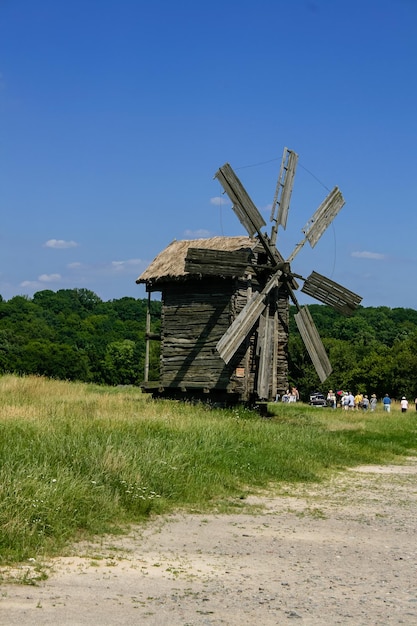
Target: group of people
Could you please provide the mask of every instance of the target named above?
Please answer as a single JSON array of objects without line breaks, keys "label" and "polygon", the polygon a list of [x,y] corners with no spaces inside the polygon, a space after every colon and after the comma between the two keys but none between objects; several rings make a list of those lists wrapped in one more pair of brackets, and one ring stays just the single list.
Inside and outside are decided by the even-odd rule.
[{"label": "group of people", "polygon": [[368,409],[372,412],[376,409],[377,403],[377,399],[376,394],[372,394],[370,399],[367,394],[358,393],[354,396],[351,392],[349,392],[342,395],[341,400],[341,406],[346,410],[355,410],[357,411],[362,410],[367,411]]},{"label": "group of people", "polygon": [[333,408],[337,408],[339,398],[339,405],[346,410],[369,410],[374,411],[377,404],[377,399],[375,394],[372,394],[371,398],[368,398],[369,395],[358,393],[354,396],[351,392],[347,392],[339,391],[335,393],[333,390],[329,390],[327,397],[327,404]]},{"label": "group of people", "polygon": [[[372,394],[370,398],[365,394],[358,393],[354,396],[351,392],[340,392],[334,393],[333,390],[329,390],[327,397],[328,405],[333,408],[337,408],[337,397],[339,394],[340,400],[340,406],[346,410],[362,410],[367,411],[369,408],[371,412],[375,411],[377,404],[377,399],[376,394]],[[389,394],[385,394],[382,400],[383,410],[390,413],[392,401]],[[409,405],[408,401],[404,395],[400,402],[401,412],[405,413],[408,409]],[[417,396],[415,402],[415,407],[417,412]]]},{"label": "group of people", "polygon": [[[375,393],[369,398],[367,394],[358,393],[354,395],[350,392],[340,391],[334,392],[331,388],[327,395],[327,405],[335,409],[339,406],[346,410],[361,410],[366,411],[369,409],[372,413],[377,408],[377,397]],[[281,396],[281,402],[296,402],[300,400],[298,390],[295,386]],[[392,402],[389,394],[385,394],[382,400],[383,411],[390,412]],[[404,395],[400,402],[401,412],[405,413],[409,407],[408,401]],[[278,393],[276,397],[276,403],[280,400],[280,396]],[[417,396],[415,399],[415,408],[417,412]]]}]

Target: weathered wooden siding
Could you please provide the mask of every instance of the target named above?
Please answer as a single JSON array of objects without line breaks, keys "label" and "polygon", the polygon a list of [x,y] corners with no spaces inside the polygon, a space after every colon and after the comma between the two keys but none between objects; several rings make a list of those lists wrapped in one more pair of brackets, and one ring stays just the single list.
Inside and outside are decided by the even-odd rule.
[{"label": "weathered wooden siding", "polygon": [[[227,366],[217,353],[216,346],[218,341],[247,302],[249,289],[249,294],[259,291],[260,287],[256,280],[252,282],[245,279],[208,279],[206,276],[204,280],[193,280],[167,283],[162,290],[162,322],[160,387],[186,391],[199,390],[205,391],[222,390],[239,395],[242,400],[249,400],[253,395],[256,385],[255,374],[258,364],[255,348],[258,324],[254,327],[253,331],[243,343]],[[276,382],[278,393],[284,393],[288,386],[287,352],[288,348],[288,307],[287,294],[282,292],[278,305],[278,330],[277,369]],[[272,384],[268,394],[272,399]]]},{"label": "weathered wooden siding", "polygon": [[181,283],[170,283],[165,286],[162,295],[162,327],[163,331],[161,343],[161,372],[160,381],[162,386],[167,387],[211,389],[215,387],[226,388],[229,382],[229,371],[217,353],[215,347],[217,342],[230,323],[230,303],[232,292],[232,280],[207,280],[201,281],[188,281]]}]

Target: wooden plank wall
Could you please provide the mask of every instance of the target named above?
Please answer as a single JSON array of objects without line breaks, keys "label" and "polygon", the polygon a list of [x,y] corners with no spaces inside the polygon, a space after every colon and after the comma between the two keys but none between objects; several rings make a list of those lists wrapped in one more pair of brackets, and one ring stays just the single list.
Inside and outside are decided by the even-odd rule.
[{"label": "wooden plank wall", "polygon": [[[239,394],[242,400],[248,400],[253,392],[255,383],[255,374],[258,363],[255,348],[257,325],[251,335],[241,346],[227,366],[216,351],[216,344],[247,301],[247,292],[248,282],[243,279],[207,279],[168,283],[162,292],[162,322],[160,383],[162,387],[182,389],[186,390],[199,389],[207,390],[220,389]],[[289,313],[287,295],[282,293],[278,305],[278,335],[279,341],[277,363],[277,383],[278,393],[284,393],[288,387],[288,369],[287,365]],[[253,293],[261,289],[255,280],[250,286]]]},{"label": "wooden plank wall", "polygon": [[233,280],[209,280],[207,278],[203,281],[187,281],[183,283],[171,283],[163,290],[162,311],[161,372],[160,382],[162,386],[185,388],[226,388],[230,381],[230,369],[219,356],[216,350],[216,344],[230,324],[231,306],[231,299],[233,288]]}]

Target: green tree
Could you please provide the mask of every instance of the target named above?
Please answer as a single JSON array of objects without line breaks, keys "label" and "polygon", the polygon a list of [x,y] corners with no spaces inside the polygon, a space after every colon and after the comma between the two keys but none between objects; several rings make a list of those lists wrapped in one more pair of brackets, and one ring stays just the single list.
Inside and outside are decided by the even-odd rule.
[{"label": "green tree", "polygon": [[22,373],[36,374],[64,380],[77,380],[86,381],[90,378],[89,373],[88,360],[85,354],[68,345],[62,344],[58,344],[45,340],[29,340],[21,351],[19,371]]},{"label": "green tree", "polygon": [[412,335],[408,336],[405,340],[396,342],[392,349],[392,392],[393,396],[399,398],[404,395],[413,399],[417,396],[417,380],[416,376],[417,368],[417,330]]},{"label": "green tree", "polygon": [[109,384],[137,384],[139,381],[139,372],[137,360],[135,357],[135,343],[130,340],[122,340],[124,341],[113,342],[108,345],[106,351],[103,370],[104,370],[105,381]]}]

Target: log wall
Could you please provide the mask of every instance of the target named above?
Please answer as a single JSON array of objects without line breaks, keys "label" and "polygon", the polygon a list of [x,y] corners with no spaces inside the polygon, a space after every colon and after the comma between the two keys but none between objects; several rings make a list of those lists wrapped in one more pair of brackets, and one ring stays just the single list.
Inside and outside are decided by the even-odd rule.
[{"label": "log wall", "polygon": [[[253,394],[256,382],[257,359],[254,348],[257,328],[241,346],[227,366],[217,352],[216,345],[248,300],[248,281],[244,279],[229,279],[209,278],[205,275],[204,280],[190,280],[165,284],[162,293],[162,320],[160,386],[164,388],[177,388],[185,391],[197,389],[209,392],[213,390],[222,390],[239,395],[241,400],[249,400]],[[287,363],[289,314],[287,295],[279,300],[279,315],[278,334],[279,340],[277,364],[277,385],[279,393],[284,393],[288,387],[288,367]],[[261,288],[255,280],[249,287],[253,294]]]}]

